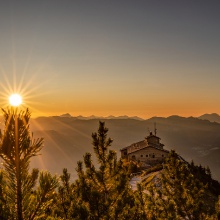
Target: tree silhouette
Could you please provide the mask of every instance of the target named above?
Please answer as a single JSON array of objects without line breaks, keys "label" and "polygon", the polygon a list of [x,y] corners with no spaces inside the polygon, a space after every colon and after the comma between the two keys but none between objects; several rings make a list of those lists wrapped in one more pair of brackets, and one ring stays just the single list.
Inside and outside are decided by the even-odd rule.
[{"label": "tree silhouette", "polygon": [[92,134],[94,152],[97,160],[98,166],[95,166],[92,160],[92,156],[90,153],[86,153],[84,157],[84,163],[79,160],[77,170],[78,178],[74,184],[72,198],[71,208],[68,214],[69,219],[81,219],[79,220],[88,219],[94,220],[107,219],[109,220],[114,219],[131,219],[134,212],[134,199],[129,183],[128,173],[121,160],[117,160],[116,152],[109,149],[113,140],[107,137],[108,130],[105,126],[105,122],[100,122],[98,132]]},{"label": "tree silhouette", "polygon": [[42,148],[43,144],[43,139],[41,138],[34,140],[29,131],[29,125],[30,113],[28,109],[25,111],[20,111],[16,108],[10,108],[12,109],[3,110],[5,121],[5,129],[0,138],[0,155],[3,160],[3,165],[5,172],[1,172],[3,185],[2,191],[3,191],[1,198],[6,201],[2,208],[2,213],[7,216],[8,220],[12,219],[21,220],[34,220],[38,214],[42,214],[41,210],[44,203],[44,209],[48,204],[49,195],[56,186],[57,182],[56,178],[51,176],[52,175],[46,172],[40,174],[38,190],[33,190],[38,178],[39,170],[34,168],[29,174],[30,160],[32,157],[37,155]]},{"label": "tree silhouette", "polygon": [[169,156],[166,161],[160,174],[161,186],[151,186],[149,190],[148,203],[148,207],[153,219],[187,219],[194,220],[205,219],[209,212],[207,208],[204,203],[205,199],[205,194],[206,188],[203,183],[198,180],[191,172],[189,164],[183,160],[175,151],[171,151]]}]

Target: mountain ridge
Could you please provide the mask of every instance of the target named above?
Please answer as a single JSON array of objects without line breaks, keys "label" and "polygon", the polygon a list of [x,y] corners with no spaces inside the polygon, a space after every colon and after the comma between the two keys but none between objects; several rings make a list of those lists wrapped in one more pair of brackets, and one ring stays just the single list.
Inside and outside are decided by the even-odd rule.
[{"label": "mountain ridge", "polygon": [[[167,118],[159,117],[153,117],[146,120],[124,119],[102,119],[100,120],[105,121],[106,126],[109,130],[109,135],[113,140],[112,149],[117,151],[119,158],[120,156],[120,149],[142,140],[147,136],[149,131],[154,129],[154,125],[156,122],[157,133],[160,138],[162,143],[165,144],[165,149],[169,150],[174,149],[183,157],[189,161],[194,160],[197,164],[201,164],[204,166],[209,166],[215,178],[220,179],[220,175],[218,169],[220,165],[219,159],[220,155],[220,124],[215,122],[192,117],[185,118],[183,117],[172,116]],[[100,119],[93,119],[87,120],[75,119],[72,117],[63,117],[56,116],[52,117],[40,117],[36,119],[31,119],[31,130],[36,137],[43,137],[45,140],[45,146],[42,151],[41,160],[45,163],[45,167],[53,172],[60,173],[64,167],[66,167],[74,172],[78,160],[82,160],[85,153],[93,151],[91,141],[92,141],[91,134],[97,130]]]},{"label": "mountain ridge", "polygon": [[[186,117],[178,115],[172,115],[165,117],[159,116],[155,116],[144,119],[144,118],[137,116],[129,116],[125,115],[117,116],[112,115],[106,116],[95,116],[97,115],[85,116],[80,115],[76,116],[72,116],[70,113],[66,113],[58,116],[39,116],[42,117],[66,117],[71,118],[84,120],[99,119],[129,119],[144,120],[148,120],[154,118],[196,118],[204,120],[208,120],[212,122],[215,122],[220,123],[220,115],[216,113],[206,113],[196,117],[197,116],[188,116]],[[37,116],[36,118],[38,118]]]},{"label": "mountain ridge", "polygon": [[[40,137],[44,137],[44,147],[40,156],[35,158],[33,163],[34,167],[37,167],[49,170],[56,173],[61,173],[63,168],[67,167],[71,172],[75,173],[75,168],[78,161],[83,159],[83,155],[87,152],[92,152],[91,135],[93,132],[97,131],[99,120],[106,121],[106,125],[109,129],[109,135],[113,140],[112,149],[117,151],[119,158],[120,156],[120,149],[142,140],[147,136],[149,131],[153,131],[156,122],[157,133],[160,138],[162,143],[165,144],[165,149],[169,150],[174,149],[178,153],[189,161],[194,160],[197,164],[201,164],[204,166],[209,166],[215,178],[220,180],[220,176],[218,168],[220,165],[219,156],[220,158],[220,124],[216,122],[212,122],[208,120],[195,117],[185,117],[173,115],[168,117],[154,117],[144,120],[137,120],[132,118],[120,119],[95,118],[87,120],[81,119],[77,119],[73,117],[65,117],[55,116],[32,118],[31,120],[30,129],[36,138]],[[1,129],[5,129],[3,121],[0,125]]]}]

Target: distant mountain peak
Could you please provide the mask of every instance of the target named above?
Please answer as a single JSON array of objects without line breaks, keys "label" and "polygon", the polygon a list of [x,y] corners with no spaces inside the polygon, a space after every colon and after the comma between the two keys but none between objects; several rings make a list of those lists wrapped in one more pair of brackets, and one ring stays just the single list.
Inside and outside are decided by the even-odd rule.
[{"label": "distant mountain peak", "polygon": [[198,117],[199,119],[208,120],[211,122],[215,122],[220,123],[220,115],[219,115],[216,113],[209,113],[211,114],[207,113],[205,114],[204,114]]},{"label": "distant mountain peak", "polygon": [[166,118],[171,119],[181,119],[185,118],[185,117],[177,115],[172,115]]},{"label": "distant mountain peak", "polygon": [[69,113],[65,113],[65,114],[60,115],[60,117],[68,117],[68,118],[72,117]]},{"label": "distant mountain peak", "polygon": [[220,117],[220,115],[219,115],[216,113],[206,113],[202,115],[199,117],[208,116],[213,116]]}]

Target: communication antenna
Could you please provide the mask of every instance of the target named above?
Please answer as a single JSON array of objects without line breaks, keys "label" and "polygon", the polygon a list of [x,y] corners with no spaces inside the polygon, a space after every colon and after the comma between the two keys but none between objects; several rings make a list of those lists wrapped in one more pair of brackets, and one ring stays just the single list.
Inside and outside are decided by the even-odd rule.
[{"label": "communication antenna", "polygon": [[156,122],[154,123],[154,127],[155,137],[157,133]]}]

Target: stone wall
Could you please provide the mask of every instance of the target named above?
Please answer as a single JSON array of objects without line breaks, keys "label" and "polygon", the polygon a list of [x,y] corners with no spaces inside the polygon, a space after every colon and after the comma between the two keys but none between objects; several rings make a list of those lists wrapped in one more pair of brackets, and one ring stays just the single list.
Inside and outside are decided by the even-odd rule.
[{"label": "stone wall", "polygon": [[156,164],[162,162],[168,156],[169,152],[163,151],[152,147],[148,147],[141,150],[131,153],[128,155],[128,159],[130,159],[142,162],[144,164]]}]

